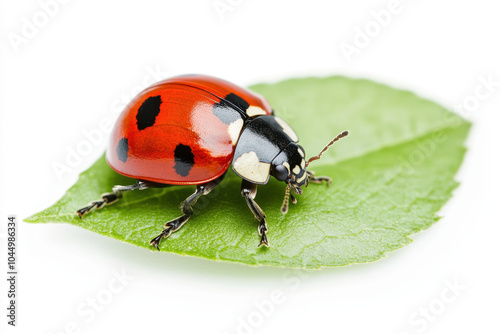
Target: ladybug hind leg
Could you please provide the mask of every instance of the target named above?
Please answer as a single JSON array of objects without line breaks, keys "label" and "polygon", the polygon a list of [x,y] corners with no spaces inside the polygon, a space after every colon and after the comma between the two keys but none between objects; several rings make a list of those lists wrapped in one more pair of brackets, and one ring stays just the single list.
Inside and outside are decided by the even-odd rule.
[{"label": "ladybug hind leg", "polygon": [[268,230],[267,226],[266,215],[254,199],[257,193],[257,185],[243,179],[241,187],[241,194],[245,199],[249,208],[253,213],[255,218],[259,221],[258,232],[261,237],[259,247],[263,245],[269,247],[269,243],[266,234]]},{"label": "ladybug hind leg", "polygon": [[127,191],[131,191],[137,189],[143,190],[148,188],[148,183],[144,181],[137,181],[137,183],[133,185],[126,186],[122,186],[118,185],[113,187],[112,193],[108,193],[102,194],[100,200],[93,201],[89,203],[89,205],[76,211],[81,220],[83,216],[94,208],[99,209],[106,205],[109,205],[116,202],[122,197],[122,193]]},{"label": "ladybug hind leg", "polygon": [[197,185],[196,191],[191,195],[183,202],[181,204],[181,208],[183,215],[173,220],[167,222],[164,226],[164,228],[159,235],[158,235],[150,241],[150,245],[154,246],[159,251],[159,244],[162,238],[167,238],[173,233],[179,230],[190,218],[194,212],[193,208],[197,201],[202,195],[206,195],[212,191],[216,186],[218,186],[223,179],[225,175],[224,173],[223,175],[216,179],[207,183],[203,184]]}]

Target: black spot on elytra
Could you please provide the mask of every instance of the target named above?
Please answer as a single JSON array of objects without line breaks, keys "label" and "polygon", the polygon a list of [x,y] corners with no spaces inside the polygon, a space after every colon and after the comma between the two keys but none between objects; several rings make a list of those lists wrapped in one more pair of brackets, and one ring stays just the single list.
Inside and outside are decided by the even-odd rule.
[{"label": "black spot on elytra", "polygon": [[176,173],[184,177],[188,175],[191,169],[194,164],[194,156],[192,152],[190,147],[182,144],[178,144],[174,151],[175,167]]},{"label": "black spot on elytra", "polygon": [[146,99],[138,109],[137,116],[136,114],[137,124],[138,130],[143,130],[148,127],[154,125],[156,118],[160,111],[160,106],[162,102],[161,96],[153,96]]},{"label": "black spot on elytra", "polygon": [[[230,124],[236,120],[242,118],[241,114],[246,115],[245,113],[249,106],[249,103],[244,100],[244,99],[233,93],[229,93],[223,100],[222,98],[220,102],[214,104],[213,108],[213,112],[220,120],[226,124]],[[236,109],[241,111],[239,113]]]},{"label": "black spot on elytra", "polygon": [[118,143],[117,146],[116,150],[119,161],[126,162],[128,157],[128,152],[129,148],[128,143],[128,139],[126,138],[121,138]]}]

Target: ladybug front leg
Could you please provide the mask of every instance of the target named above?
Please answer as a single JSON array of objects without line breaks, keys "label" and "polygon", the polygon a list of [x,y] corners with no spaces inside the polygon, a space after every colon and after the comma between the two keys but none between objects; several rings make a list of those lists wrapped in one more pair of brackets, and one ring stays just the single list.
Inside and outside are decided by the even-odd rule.
[{"label": "ladybug front leg", "polygon": [[307,173],[308,178],[308,182],[317,183],[317,184],[321,184],[324,182],[326,182],[328,186],[331,184],[331,178],[326,176],[320,176],[316,177],[313,171],[306,171]]},{"label": "ladybug front leg", "polygon": [[269,247],[269,242],[268,242],[266,234],[268,230],[267,226],[266,215],[260,207],[255,201],[254,199],[257,193],[257,185],[248,181],[244,180],[243,179],[241,187],[241,194],[246,200],[248,206],[256,218],[260,222],[258,229],[259,235],[261,235],[261,240],[259,246],[265,245]]},{"label": "ladybug front leg", "polygon": [[101,200],[91,201],[88,206],[78,210],[76,212],[81,219],[87,213],[94,208],[99,209],[106,205],[109,205],[116,202],[122,197],[122,193],[127,191],[131,191],[137,189],[143,190],[148,188],[148,183],[143,181],[137,181],[137,183],[133,185],[126,186],[122,186],[118,185],[113,187],[112,193],[106,193],[101,195]]},{"label": "ladybug front leg", "polygon": [[193,208],[197,201],[202,195],[206,195],[218,185],[219,185],[225,175],[224,173],[222,176],[210,182],[203,184],[197,186],[196,191],[185,200],[182,204],[182,209],[183,215],[177,218],[166,223],[161,233],[150,241],[150,244],[159,250],[159,244],[162,238],[167,238],[173,233],[180,229],[190,218],[194,212]]}]

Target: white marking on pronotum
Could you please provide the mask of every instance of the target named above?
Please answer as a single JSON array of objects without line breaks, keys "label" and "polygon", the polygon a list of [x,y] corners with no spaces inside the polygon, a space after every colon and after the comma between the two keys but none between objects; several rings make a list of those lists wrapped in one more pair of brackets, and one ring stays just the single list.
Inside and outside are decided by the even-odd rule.
[{"label": "white marking on pronotum", "polygon": [[293,169],[293,171],[292,169],[293,173],[297,175],[298,174],[299,174],[301,169],[300,168],[297,164]]},{"label": "white marking on pronotum", "polygon": [[267,114],[266,111],[259,107],[255,106],[249,106],[251,107],[247,108],[246,112],[249,117],[252,117],[258,115],[265,115]]},{"label": "white marking on pronotum", "polygon": [[275,117],[275,118],[278,123],[283,129],[283,130],[294,142],[298,142],[298,137],[291,127],[283,120],[278,117]]},{"label": "white marking on pronotum", "polygon": [[234,170],[242,177],[248,180],[258,183],[263,183],[268,180],[270,169],[270,164],[266,163],[260,162],[257,155],[255,151],[251,151],[243,154],[237,158],[233,165]]},{"label": "white marking on pronotum", "polygon": [[301,164],[301,168],[304,169],[305,167],[306,162],[304,161],[306,160],[302,159]]},{"label": "white marking on pronotum", "polygon": [[244,122],[241,118],[229,124],[228,129],[228,133],[231,139],[233,147],[237,142]]},{"label": "white marking on pronotum", "polygon": [[290,166],[288,162],[286,161],[284,162],[283,163],[283,167],[284,165],[287,170],[289,175],[290,173]]},{"label": "white marking on pronotum", "polygon": [[299,153],[302,157],[303,159],[305,156],[305,155],[304,151],[300,148],[298,148],[298,151]]}]

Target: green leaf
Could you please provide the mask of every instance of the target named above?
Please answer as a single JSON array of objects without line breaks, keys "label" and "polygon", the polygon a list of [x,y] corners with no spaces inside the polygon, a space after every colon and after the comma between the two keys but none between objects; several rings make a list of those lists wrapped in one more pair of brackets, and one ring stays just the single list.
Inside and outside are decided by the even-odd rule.
[{"label": "green leaf", "polygon": [[[268,99],[278,115],[288,121],[297,132],[309,157],[315,155],[335,135],[347,128],[351,135],[337,143],[318,161],[313,162],[309,168],[318,174],[332,176],[332,186],[310,184],[298,198],[298,205],[292,204],[286,216],[280,212],[285,186],[274,179],[264,186],[260,186],[256,199],[268,217],[270,248],[258,248],[257,223],[240,194],[240,179],[232,173],[210,195],[201,197],[195,208],[195,214],[183,228],[161,243],[161,251],[255,265],[316,268],[374,261],[412,241],[409,236],[427,228],[438,220],[436,213],[450,197],[457,183],[453,180],[465,153],[463,145],[471,124],[436,104],[410,92],[398,90],[371,81],[336,77],[292,79],[274,84],[263,84],[250,87]],[[116,204],[90,213],[81,221],[74,212],[118,184],[127,186],[135,181],[114,173],[102,158],[81,175],[77,183],[53,206],[25,220],[34,223],[58,222],[71,224],[136,245],[152,249],[148,241],[160,232],[165,222],[180,215],[179,204],[195,190],[193,186],[142,190],[128,193]]]}]

